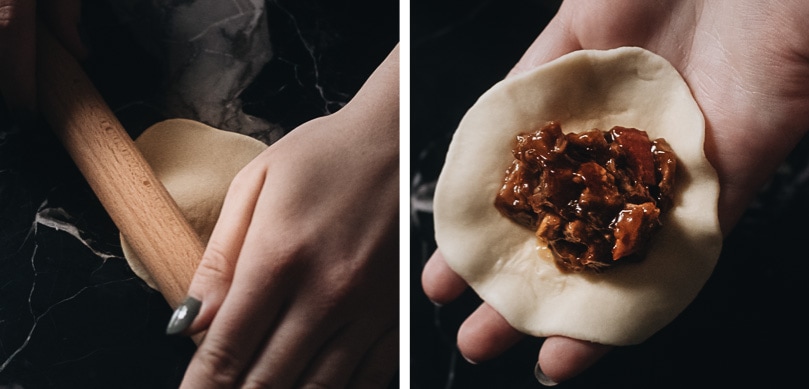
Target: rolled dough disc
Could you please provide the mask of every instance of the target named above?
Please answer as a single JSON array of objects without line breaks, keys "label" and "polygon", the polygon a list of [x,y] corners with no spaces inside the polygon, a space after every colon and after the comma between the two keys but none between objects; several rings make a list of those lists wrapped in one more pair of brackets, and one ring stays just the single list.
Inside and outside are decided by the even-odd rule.
[{"label": "rolled dough disc", "polygon": [[[437,244],[449,266],[516,329],[535,336],[560,335],[612,345],[639,344],[674,319],[695,297],[712,272],[721,250],[722,238],[717,217],[718,179],[703,150],[705,131],[704,118],[685,81],[664,58],[640,48],[626,47],[612,50],[574,52],[524,74],[503,80],[484,94],[466,113],[453,137],[435,193],[434,212]],[[493,201],[513,158],[511,152],[517,134],[534,130],[551,120],[560,121],[563,131],[607,130],[616,125],[646,130],[651,138],[666,138],[679,159],[674,208],[663,218],[663,227],[652,240],[649,254],[642,262],[613,267],[601,274],[563,273],[554,265],[551,250],[538,242],[533,232],[512,222],[494,208]]]},{"label": "rolled dough disc", "polygon": [[[136,139],[135,143],[157,176],[177,203],[184,216],[203,242],[207,242],[220,213],[223,202],[231,181],[242,168],[267,148],[265,144],[246,135],[220,130],[195,121],[184,119],[170,119],[151,126]],[[151,277],[126,241],[121,237],[121,243],[124,255],[134,273],[151,287],[157,289]]]}]

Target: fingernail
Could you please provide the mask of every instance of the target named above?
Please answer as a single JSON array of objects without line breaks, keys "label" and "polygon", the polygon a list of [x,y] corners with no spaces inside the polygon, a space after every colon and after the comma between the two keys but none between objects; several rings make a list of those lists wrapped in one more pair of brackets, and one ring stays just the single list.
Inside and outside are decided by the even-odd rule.
[{"label": "fingernail", "polygon": [[558,383],[552,380],[544,374],[538,362],[535,367],[534,373],[535,377],[540,384],[544,386],[548,386],[548,387],[557,385]]},{"label": "fingernail", "polygon": [[473,365],[477,365],[478,363],[478,362],[471,359],[470,359],[462,353],[459,354],[463,357],[464,361],[465,360],[469,363]]},{"label": "fingernail", "polygon": [[174,335],[179,334],[188,329],[200,310],[201,305],[201,301],[191,297],[187,297],[183,302],[174,312],[170,320],[166,330],[166,335]]}]

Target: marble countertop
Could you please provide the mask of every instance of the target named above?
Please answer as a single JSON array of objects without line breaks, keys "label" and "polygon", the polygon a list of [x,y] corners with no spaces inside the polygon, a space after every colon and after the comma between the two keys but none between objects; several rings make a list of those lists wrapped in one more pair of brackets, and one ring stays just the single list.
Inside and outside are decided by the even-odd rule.
[{"label": "marble countertop", "polygon": [[[186,338],[163,335],[171,313],[162,297],[135,277],[122,258],[116,229],[77,170],[44,123],[23,129],[0,110],[0,388],[177,388],[195,346]],[[226,3],[243,10],[263,6],[272,56],[249,74],[228,87],[240,98],[241,113],[269,124],[267,128],[287,132],[306,121],[335,111],[344,105],[399,40],[398,3],[367,1],[275,1],[235,0]],[[179,39],[144,35],[143,21],[119,19],[110,4],[125,6],[129,2],[83,1],[81,30],[91,54],[83,64],[88,74],[133,138],[152,123],[179,114],[168,107],[166,73],[170,70],[161,43],[179,44]],[[227,53],[228,65],[193,62],[224,79],[243,63],[253,63],[262,54],[244,49],[246,39],[238,25],[228,24],[211,9],[201,31],[189,40],[215,30],[227,39],[195,46],[191,56],[214,51]],[[160,15],[177,20],[179,9],[160,8]],[[191,76],[191,89],[206,82]],[[234,44],[225,48],[210,46],[224,42]],[[150,15],[131,13],[130,17],[145,17]],[[252,134],[266,140],[264,134]]]}]

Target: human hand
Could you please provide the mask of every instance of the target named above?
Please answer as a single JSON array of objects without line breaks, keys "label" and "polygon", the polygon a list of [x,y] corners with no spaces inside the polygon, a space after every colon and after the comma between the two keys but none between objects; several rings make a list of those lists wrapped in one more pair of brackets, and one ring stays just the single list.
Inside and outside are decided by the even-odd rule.
[{"label": "human hand", "polygon": [[195,320],[170,323],[169,330],[183,330],[179,326],[191,324],[183,333],[193,334],[208,330],[186,372],[182,387],[200,388],[241,387],[386,387],[398,367],[398,54],[397,48],[348,105],[334,114],[308,122],[269,147],[238,174],[231,185],[220,216],[188,292],[191,297],[202,302]]},{"label": "human hand", "polygon": [[[809,6],[796,1],[776,5],[751,1],[670,0],[661,2],[647,2],[634,0],[590,2],[571,0],[564,3],[555,17],[513,69],[511,75],[524,72],[574,50],[583,49],[607,49],[622,46],[640,46],[657,53],[669,60],[685,78],[706,118],[706,155],[716,169],[720,182],[719,217],[722,230],[727,234],[757,191],[805,133],[809,125],[809,38],[799,31],[809,13]],[[464,322],[458,334],[458,347],[465,357],[475,362],[495,357],[524,336],[512,328],[488,305],[484,304]],[[538,365],[546,377],[558,382],[571,378],[587,368],[607,352],[610,347],[561,337],[549,337],[539,352]],[[454,300],[466,287],[466,283],[452,272],[437,252],[426,265],[421,278],[425,292],[434,302],[445,303]]]},{"label": "human hand", "polygon": [[80,60],[86,55],[86,50],[80,39],[77,27],[80,16],[80,0],[42,0],[38,2],[31,0],[0,0],[0,72],[0,93],[9,110],[16,114],[23,112],[34,113],[36,105],[36,84],[35,77],[37,12],[44,23],[68,50]]}]

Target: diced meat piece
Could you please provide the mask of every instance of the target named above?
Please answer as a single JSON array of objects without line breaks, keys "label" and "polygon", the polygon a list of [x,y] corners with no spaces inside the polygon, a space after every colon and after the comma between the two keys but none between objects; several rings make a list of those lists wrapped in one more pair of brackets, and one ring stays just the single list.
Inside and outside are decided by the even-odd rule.
[{"label": "diced meat piece", "polygon": [[506,177],[498,195],[495,200],[495,207],[502,213],[506,215],[514,221],[523,226],[530,228],[536,228],[538,216],[532,209],[529,199],[533,192],[536,180],[526,176],[526,169],[521,161],[515,160],[507,171]]},{"label": "diced meat piece", "polygon": [[574,172],[569,169],[555,169],[551,168],[542,171],[539,182],[530,201],[533,205],[534,210],[537,212],[544,207],[548,207],[566,217],[564,210],[569,204],[577,199],[581,193],[582,187],[574,184]]},{"label": "diced meat piece", "polygon": [[545,240],[546,241],[553,241],[562,238],[564,228],[562,219],[556,215],[552,214],[546,214],[541,221],[537,229],[536,236]]},{"label": "diced meat piece", "polygon": [[579,133],[569,133],[565,135],[568,143],[568,153],[569,157],[578,160],[593,160],[599,164],[603,165],[610,156],[609,148],[610,146],[608,141],[605,137],[605,133],[596,129],[593,129]]},{"label": "diced meat piece", "polygon": [[610,130],[614,143],[618,145],[625,158],[629,169],[633,174],[635,179],[639,182],[645,185],[652,185],[656,184],[655,177],[655,166],[654,159],[651,153],[652,148],[652,144],[646,132],[639,130],[616,126]]},{"label": "diced meat piece", "polygon": [[658,205],[662,210],[667,211],[671,205],[671,199],[673,195],[675,179],[677,168],[677,163],[676,156],[670,145],[663,138],[654,140],[652,152],[654,156],[657,170],[657,178],[659,191],[658,198]]},{"label": "diced meat piece", "polygon": [[650,202],[637,205],[628,203],[626,209],[622,210],[616,219],[614,229],[614,234],[615,242],[612,251],[612,259],[617,260],[643,251],[650,236],[660,225],[659,217],[661,212],[653,203]]},{"label": "diced meat piece", "polygon": [[516,159],[522,161],[532,169],[539,169],[547,164],[563,153],[566,147],[567,140],[563,135],[559,123],[555,122],[549,122],[538,132],[518,135],[517,140],[517,146],[513,149],[513,154]]},{"label": "diced meat piece", "polygon": [[618,210],[623,206],[623,198],[619,192],[615,184],[614,176],[603,167],[594,162],[586,162],[581,164],[574,180],[578,179],[584,188],[579,196],[577,210],[578,216],[586,219],[601,228],[607,227]]}]

